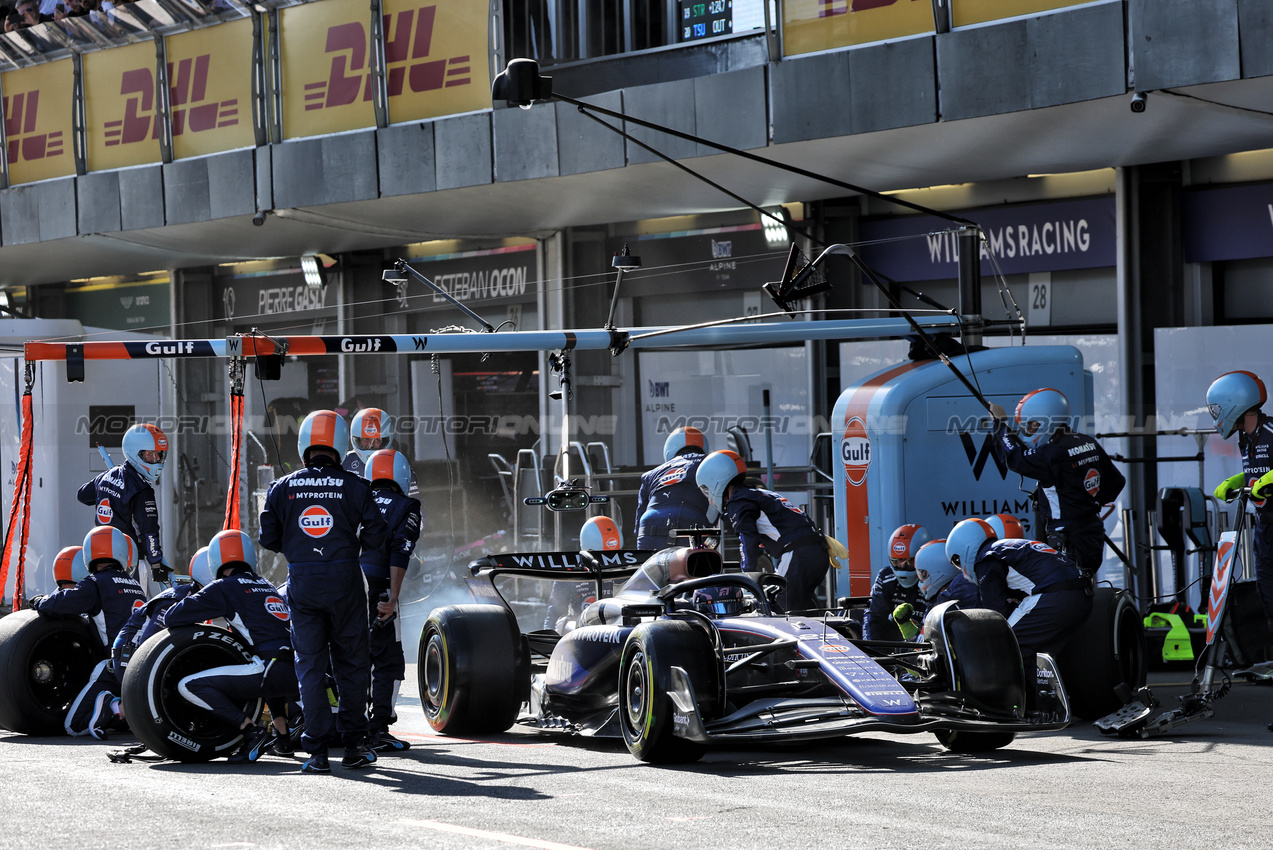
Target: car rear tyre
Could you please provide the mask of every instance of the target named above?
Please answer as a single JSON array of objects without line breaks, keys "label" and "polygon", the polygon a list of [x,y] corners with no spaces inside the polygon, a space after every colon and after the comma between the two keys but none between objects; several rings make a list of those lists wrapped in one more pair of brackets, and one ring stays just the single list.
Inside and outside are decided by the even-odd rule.
[{"label": "car rear tyre", "polygon": [[[253,656],[248,647],[227,630],[205,625],[172,628],[152,636],[135,651],[127,667],[121,684],[123,709],[126,720],[138,739],[158,755],[182,762],[203,762],[231,753],[242,737],[240,731],[227,726],[210,712],[190,702],[178,690],[178,684],[184,677],[213,668],[250,662]],[[261,713],[262,699],[244,703],[243,712],[254,719]]]},{"label": "car rear tyre", "polygon": [[721,673],[715,658],[713,643],[701,627],[684,621],[662,620],[642,624],[632,631],[624,646],[619,671],[619,719],[623,737],[631,753],[640,761],[662,764],[691,762],[700,758],[706,749],[702,743],[675,737],[673,715],[676,709],[669,692],[672,688],[671,667],[679,667],[685,670],[694,691],[699,717],[710,720],[719,689]]},{"label": "car rear tyre", "polygon": [[[1009,713],[1025,705],[1025,680],[1020,650],[1015,637],[1005,618],[996,612],[986,609],[955,610],[948,611],[944,617],[946,641],[945,652],[949,658],[947,670],[953,668],[952,689],[980,709],[998,713]],[[940,743],[951,751],[965,753],[992,751],[1008,745],[1016,738],[1013,732],[942,730],[935,733]]]},{"label": "car rear tyre", "polygon": [[438,608],[429,616],[420,638],[417,671],[421,701],[426,719],[435,731],[448,735],[487,734],[505,731],[516,721],[521,706],[529,697],[530,675],[529,650],[511,611],[496,605],[468,604]]},{"label": "car rear tyre", "polygon": [[64,724],[68,706],[87,683],[94,668],[104,656],[104,651],[89,624],[80,618],[59,618],[40,616],[35,610],[25,609],[0,619],[0,728],[27,735],[46,736],[66,734]]},{"label": "car rear tyre", "polygon": [[1100,586],[1095,591],[1091,613],[1083,625],[1070,638],[1056,659],[1073,715],[1084,720],[1095,720],[1119,709],[1124,704],[1115,691],[1119,685],[1126,684],[1131,694],[1145,686],[1147,674],[1147,652],[1142,618],[1129,591]]}]

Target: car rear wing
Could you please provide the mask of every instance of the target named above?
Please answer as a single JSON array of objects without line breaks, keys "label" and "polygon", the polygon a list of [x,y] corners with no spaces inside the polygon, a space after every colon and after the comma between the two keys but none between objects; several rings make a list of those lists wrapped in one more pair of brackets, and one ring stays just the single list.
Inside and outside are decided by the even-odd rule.
[{"label": "car rear wing", "polygon": [[613,551],[508,553],[484,556],[470,563],[469,570],[475,577],[491,579],[498,575],[505,575],[550,580],[621,580],[629,578],[654,554],[653,550],[623,549]]}]

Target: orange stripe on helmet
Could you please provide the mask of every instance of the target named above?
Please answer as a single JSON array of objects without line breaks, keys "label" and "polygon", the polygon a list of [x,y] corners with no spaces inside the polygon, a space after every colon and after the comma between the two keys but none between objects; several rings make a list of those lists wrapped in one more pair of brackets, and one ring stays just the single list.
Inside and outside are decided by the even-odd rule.
[{"label": "orange stripe on helmet", "polygon": [[311,424],[311,432],[310,445],[335,447],[336,415],[333,411],[320,411],[314,418]]},{"label": "orange stripe on helmet", "polygon": [[618,527],[611,518],[602,516],[595,518],[595,524],[602,536],[604,550],[618,550],[620,547],[620,535]]},{"label": "orange stripe on helmet", "polygon": [[243,549],[241,532],[234,530],[227,530],[218,533],[216,537],[221,556],[222,565],[234,562],[248,562]]},{"label": "orange stripe on helmet", "polygon": [[99,526],[89,533],[90,549],[88,563],[92,563],[100,559],[115,559],[113,548],[113,533],[115,529],[111,526]]},{"label": "orange stripe on helmet", "polygon": [[68,582],[73,581],[72,576],[75,556],[82,551],[80,546],[64,547],[56,556],[54,564],[54,577],[56,582]]},{"label": "orange stripe on helmet", "polygon": [[684,428],[684,437],[686,446],[695,446],[701,448],[705,448],[705,441],[703,433],[700,429],[688,426]]},{"label": "orange stripe on helmet", "polygon": [[160,451],[168,451],[168,443],[167,438],[163,431],[151,424],[144,424],[143,426],[151,435],[155,445],[155,450]]},{"label": "orange stripe on helmet", "polygon": [[383,435],[383,426],[384,412],[376,408],[369,408],[364,411],[359,423],[359,432],[358,437],[364,439],[380,439]]},{"label": "orange stripe on helmet", "polygon": [[389,451],[377,451],[371,457],[371,469],[368,477],[372,482],[383,479],[394,480],[394,470],[395,452]]},{"label": "orange stripe on helmet", "polygon": [[728,456],[733,460],[737,469],[740,474],[746,473],[747,469],[745,461],[735,451],[725,449],[720,451],[720,454]]}]

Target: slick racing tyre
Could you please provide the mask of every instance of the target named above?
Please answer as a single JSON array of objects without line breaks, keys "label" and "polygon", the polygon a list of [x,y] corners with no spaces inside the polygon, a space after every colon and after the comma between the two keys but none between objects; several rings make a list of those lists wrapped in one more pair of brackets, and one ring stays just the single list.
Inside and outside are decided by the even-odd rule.
[{"label": "slick racing tyre", "polygon": [[[980,709],[1009,714],[1026,703],[1025,680],[1020,650],[1015,637],[1005,618],[988,609],[952,610],[945,614],[946,653],[950,660],[940,659],[947,670],[953,663],[954,675],[953,690]],[[1016,733],[957,730],[942,730],[935,733],[940,743],[951,751],[965,753],[992,751],[1011,744]]]},{"label": "slick racing tyre", "polygon": [[529,650],[511,611],[499,605],[466,604],[438,608],[428,618],[420,638],[417,668],[418,684],[425,718],[434,730],[447,735],[486,734],[505,731],[515,723],[522,704],[529,698],[530,678]]},{"label": "slick racing tyre", "polygon": [[1145,686],[1148,666],[1143,621],[1130,593],[1125,590],[1099,586],[1095,591],[1091,613],[1083,625],[1070,638],[1056,659],[1074,716],[1086,720],[1096,720],[1121,708],[1124,703],[1115,693],[1120,684],[1126,684],[1131,694]]},{"label": "slick racing tyre", "polygon": [[94,668],[105,654],[91,626],[81,618],[58,618],[43,616],[27,608],[0,619],[0,728],[27,735],[42,736],[66,734],[64,724],[68,706],[87,683]]},{"label": "slick racing tyre", "polygon": [[675,736],[674,713],[678,712],[669,691],[674,688],[671,667],[681,667],[688,674],[701,720],[711,719],[722,676],[712,640],[702,627],[681,620],[657,620],[636,626],[625,643],[619,669],[619,721],[623,737],[631,753],[641,761],[660,764],[693,762],[703,756],[705,745]]},{"label": "slick racing tyre", "polygon": [[[160,756],[183,762],[203,762],[231,753],[242,738],[240,732],[227,726],[208,711],[188,701],[178,690],[178,684],[186,676],[213,668],[250,662],[253,657],[248,647],[226,629],[201,625],[173,628],[154,635],[134,652],[122,679],[122,705],[127,722],[140,741]],[[260,714],[262,701],[258,699],[243,704],[244,713],[254,718]]]}]

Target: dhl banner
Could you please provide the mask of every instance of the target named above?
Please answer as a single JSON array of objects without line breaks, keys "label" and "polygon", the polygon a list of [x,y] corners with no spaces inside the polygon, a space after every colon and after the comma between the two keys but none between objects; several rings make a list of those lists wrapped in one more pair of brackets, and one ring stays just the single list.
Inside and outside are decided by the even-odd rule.
[{"label": "dhl banner", "polygon": [[952,27],[956,27],[1047,11],[1070,6],[1083,5],[1092,0],[951,0]]},{"label": "dhl banner", "polygon": [[10,185],[72,175],[76,172],[72,138],[74,61],[67,59],[3,73],[3,110]]},{"label": "dhl banner", "polygon": [[251,19],[246,19],[169,37],[166,41],[174,158],[182,158],[255,145],[252,114],[251,87],[253,32]]},{"label": "dhl banner", "polygon": [[160,162],[161,111],[157,108],[155,79],[156,53],[154,43],[147,42],[84,54],[83,59],[87,164],[90,170],[102,170]]},{"label": "dhl banner", "polygon": [[936,31],[931,0],[788,0],[783,5],[783,55],[790,56]]},{"label": "dhl banner", "polygon": [[[488,4],[457,0],[384,0],[383,13],[389,118],[394,123],[489,108]],[[285,8],[280,13],[284,137],[295,138],[375,126],[369,8],[365,0],[328,0],[322,3]]]},{"label": "dhl banner", "polygon": [[383,22],[389,102],[389,118],[391,122],[418,120],[482,109],[490,106],[490,79],[488,55],[488,9],[485,4],[462,0],[385,0]]},{"label": "dhl banner", "polygon": [[369,4],[364,0],[326,0],[322,2],[284,8],[280,12],[280,45],[282,66],[283,134],[285,138],[306,137],[375,126],[369,33]]}]

